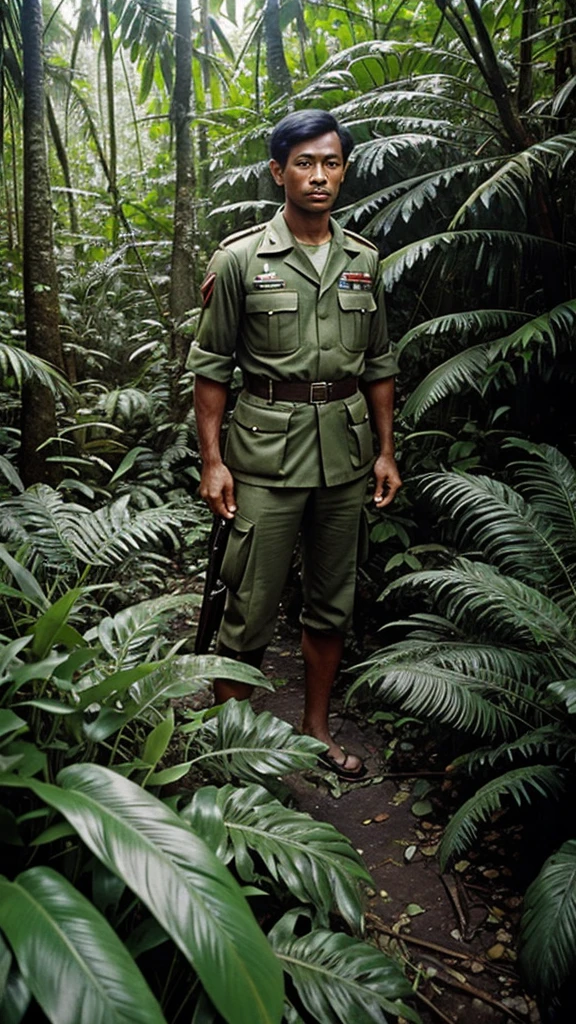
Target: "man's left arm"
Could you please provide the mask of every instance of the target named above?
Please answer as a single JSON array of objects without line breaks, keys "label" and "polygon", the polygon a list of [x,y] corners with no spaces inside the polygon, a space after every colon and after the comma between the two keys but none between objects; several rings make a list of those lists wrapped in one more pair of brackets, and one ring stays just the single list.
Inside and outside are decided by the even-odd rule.
[{"label": "man's left arm", "polygon": [[370,411],[373,426],[379,441],[379,452],[374,465],[375,486],[373,500],[379,508],[390,504],[402,483],[394,457],[393,415],[394,407],[394,376],[364,384],[364,390]]}]

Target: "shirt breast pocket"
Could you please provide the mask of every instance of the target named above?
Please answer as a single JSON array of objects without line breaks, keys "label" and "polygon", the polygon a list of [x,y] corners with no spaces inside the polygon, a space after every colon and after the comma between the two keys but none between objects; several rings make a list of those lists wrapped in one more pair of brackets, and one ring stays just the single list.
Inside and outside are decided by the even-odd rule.
[{"label": "shirt breast pocket", "polygon": [[357,291],[341,289],[338,293],[338,297],[340,324],[340,333],[342,344],[350,351],[365,351],[368,345],[371,314],[375,312],[377,308],[373,294],[368,291]]},{"label": "shirt breast pocket", "polygon": [[286,290],[247,293],[245,306],[246,318],[246,329],[245,338],[247,347],[259,353],[274,354],[286,354],[297,351],[300,346],[298,307],[298,292]]}]

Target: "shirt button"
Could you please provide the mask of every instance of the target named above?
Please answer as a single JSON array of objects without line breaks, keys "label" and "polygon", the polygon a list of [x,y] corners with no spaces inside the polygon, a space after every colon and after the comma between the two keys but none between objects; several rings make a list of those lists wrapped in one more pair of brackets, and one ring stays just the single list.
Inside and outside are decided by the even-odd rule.
[{"label": "shirt button", "polygon": [[251,428],[252,432],[258,432],[258,429],[260,429],[256,426],[252,426]]}]

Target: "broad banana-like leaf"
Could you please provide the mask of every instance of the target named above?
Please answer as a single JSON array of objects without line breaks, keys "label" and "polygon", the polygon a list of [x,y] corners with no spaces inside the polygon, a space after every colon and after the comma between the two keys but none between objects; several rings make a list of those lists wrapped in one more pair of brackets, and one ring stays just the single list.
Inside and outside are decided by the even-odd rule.
[{"label": "broad banana-like leaf", "polygon": [[230,784],[219,789],[209,786],[199,789],[190,804],[181,813],[196,833],[203,835],[221,859],[227,862],[233,858],[240,877],[247,882],[256,881],[256,871],[250,851],[257,852],[275,881],[281,880],[298,900],[316,906],[327,925],[330,911],[337,909],[353,928],[360,930],[363,924],[361,882],[370,883],[371,879],[359,855],[350,842],[329,823],[313,820],[310,815],[285,807],[260,785],[251,785],[241,789]]},{"label": "broad banana-like leaf", "polygon": [[568,978],[573,977],[576,969],[576,840],[569,840],[545,862],[539,874],[529,887],[526,893],[521,924],[519,958],[520,967],[531,988],[549,994],[556,992]]},{"label": "broad banana-like leaf", "polygon": [[160,1007],[132,958],[104,917],[66,879],[48,867],[38,867],[22,872],[13,883],[0,876],[0,924],[11,946],[24,981],[52,1024],[166,1024]]},{"label": "broad banana-like leaf", "polygon": [[248,781],[262,782],[262,776],[282,776],[292,771],[309,769],[315,766],[318,754],[326,750],[326,745],[311,737],[297,734],[290,725],[266,711],[256,715],[248,701],[236,701],[230,700],[223,705],[217,717],[207,723],[201,735],[207,734],[214,738],[214,749],[193,759],[191,765],[207,760],[218,761],[229,776],[233,775]]},{"label": "broad banana-like leaf", "polygon": [[208,847],[174,812],[140,787],[110,770],[95,764],[75,764],[59,772],[58,786],[36,782],[29,784],[44,801],[61,812],[71,822],[89,849],[137,894],[194,967],[214,1004],[229,1024],[273,1024],[281,1019],[283,998],[281,969],[234,878]]},{"label": "broad banana-like leaf", "polygon": [[301,937],[293,935],[298,915],[298,911],[290,911],[275,926],[269,934],[270,941],[296,988],[301,1001],[313,1020],[328,1024],[392,1024],[399,1016],[416,1023],[421,1019],[416,1012],[400,1001],[412,995],[412,988],[395,962],[376,948],[342,933],[336,933],[323,929],[316,929]]}]

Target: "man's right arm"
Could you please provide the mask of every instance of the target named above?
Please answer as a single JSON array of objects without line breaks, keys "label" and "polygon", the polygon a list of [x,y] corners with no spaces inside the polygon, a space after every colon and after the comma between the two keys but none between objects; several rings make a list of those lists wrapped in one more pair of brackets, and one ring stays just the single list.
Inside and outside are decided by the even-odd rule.
[{"label": "man's right arm", "polygon": [[206,500],[212,512],[227,519],[233,518],[236,508],[233,477],[221,458],[220,433],[228,396],[228,385],[197,374],[194,385],[194,401],[196,421],[202,465],[202,472],[199,490],[200,495]]}]

